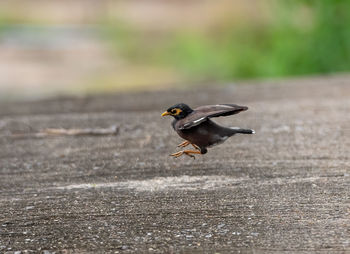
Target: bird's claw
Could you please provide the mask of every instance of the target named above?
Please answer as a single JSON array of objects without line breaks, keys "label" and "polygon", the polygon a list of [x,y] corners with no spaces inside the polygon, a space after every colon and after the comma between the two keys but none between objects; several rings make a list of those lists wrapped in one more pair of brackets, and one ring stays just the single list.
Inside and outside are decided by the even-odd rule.
[{"label": "bird's claw", "polygon": [[186,140],[186,141],[183,142],[176,146],[179,147],[183,148],[189,145],[190,143],[195,149],[200,150],[200,148],[196,145]]},{"label": "bird's claw", "polygon": [[169,155],[175,158],[177,158],[183,155],[184,154],[194,159],[195,159],[195,156],[191,154],[186,152],[187,151],[181,151],[177,152]]},{"label": "bird's claw", "polygon": [[182,148],[187,146],[191,143],[189,141],[185,141],[180,144],[176,146],[178,147],[182,147]]}]

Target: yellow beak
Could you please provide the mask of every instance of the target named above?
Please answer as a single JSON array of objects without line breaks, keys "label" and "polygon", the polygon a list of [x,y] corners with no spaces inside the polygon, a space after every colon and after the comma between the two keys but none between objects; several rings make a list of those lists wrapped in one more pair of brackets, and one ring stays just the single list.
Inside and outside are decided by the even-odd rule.
[{"label": "yellow beak", "polygon": [[171,115],[171,113],[167,111],[165,111],[165,112],[160,115],[162,116]]}]

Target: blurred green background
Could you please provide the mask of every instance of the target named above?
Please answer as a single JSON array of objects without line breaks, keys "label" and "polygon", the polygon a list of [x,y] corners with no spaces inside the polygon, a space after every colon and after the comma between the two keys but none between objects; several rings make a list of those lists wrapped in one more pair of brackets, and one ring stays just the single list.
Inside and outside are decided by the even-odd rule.
[{"label": "blurred green background", "polygon": [[164,89],[175,87],[187,87],[194,84],[223,84],[245,79],[283,78],[293,76],[325,74],[350,71],[350,1],[342,0],[233,0],[229,1],[223,0],[214,1],[180,0],[162,1],[158,0],[100,1],[40,1],[2,0],[0,6],[0,99],[40,98],[65,94],[83,94],[139,90]]}]

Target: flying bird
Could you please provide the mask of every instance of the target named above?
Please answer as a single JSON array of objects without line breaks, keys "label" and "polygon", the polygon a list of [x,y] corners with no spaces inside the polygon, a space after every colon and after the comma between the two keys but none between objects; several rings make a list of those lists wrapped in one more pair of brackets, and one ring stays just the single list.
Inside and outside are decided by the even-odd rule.
[{"label": "flying bird", "polygon": [[192,110],[187,104],[179,103],[167,109],[162,115],[163,116],[171,115],[174,119],[172,126],[179,136],[186,140],[177,146],[183,148],[191,144],[195,150],[185,150],[174,153],[170,155],[176,158],[182,155],[186,155],[195,158],[194,154],[203,154],[207,153],[207,148],[217,145],[222,143],[230,137],[238,133],[245,134],[253,134],[256,132],[251,129],[244,129],[236,127],[224,127],[217,124],[211,120],[211,118],[223,116],[227,116],[236,114],[242,111],[245,111],[249,108],[245,106],[240,106],[233,104],[222,104],[201,106]]}]

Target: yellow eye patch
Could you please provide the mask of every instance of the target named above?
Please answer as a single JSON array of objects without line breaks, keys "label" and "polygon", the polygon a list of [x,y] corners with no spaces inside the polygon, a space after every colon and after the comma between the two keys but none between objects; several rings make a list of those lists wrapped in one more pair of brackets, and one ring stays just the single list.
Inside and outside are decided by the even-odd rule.
[{"label": "yellow eye patch", "polygon": [[182,110],[178,108],[175,108],[171,110],[171,114],[174,115],[179,115],[182,111]]}]

